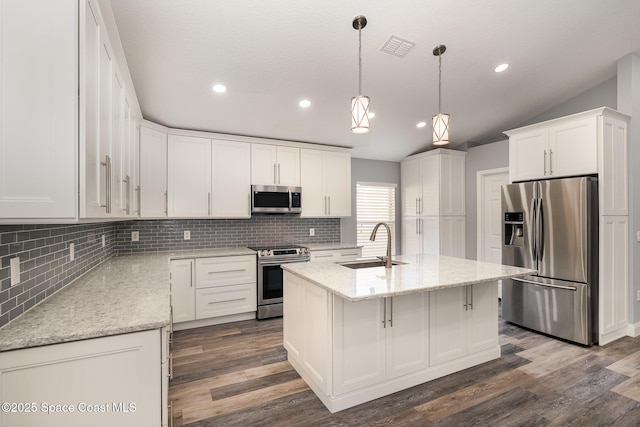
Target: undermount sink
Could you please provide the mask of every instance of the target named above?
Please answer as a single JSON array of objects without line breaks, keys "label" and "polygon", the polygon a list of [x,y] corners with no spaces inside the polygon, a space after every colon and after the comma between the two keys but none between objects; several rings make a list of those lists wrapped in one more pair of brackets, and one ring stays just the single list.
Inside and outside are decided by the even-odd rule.
[{"label": "undermount sink", "polygon": [[[379,267],[384,267],[384,261],[377,259],[370,259],[372,260],[352,261],[339,264],[352,269],[357,269]],[[407,263],[392,260],[392,265],[401,265]]]}]

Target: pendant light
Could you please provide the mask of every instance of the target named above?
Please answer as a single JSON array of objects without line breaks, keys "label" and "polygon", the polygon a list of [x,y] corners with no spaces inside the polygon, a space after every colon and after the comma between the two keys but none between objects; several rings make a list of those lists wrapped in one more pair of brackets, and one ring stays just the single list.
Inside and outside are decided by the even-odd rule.
[{"label": "pendant light", "polygon": [[352,24],[354,29],[358,30],[359,44],[358,56],[359,64],[359,73],[358,77],[359,87],[358,95],[353,97],[351,100],[351,129],[352,133],[360,134],[369,132],[369,104],[370,100],[368,96],[362,96],[362,68],[361,45],[361,30],[367,25],[367,20],[365,16],[359,15],[354,18]]},{"label": "pendant light", "polygon": [[433,116],[432,120],[433,124],[433,145],[445,145],[449,143],[449,120],[450,116],[446,113],[442,114],[441,91],[441,58],[446,50],[446,45],[437,45],[433,51],[433,55],[439,57],[439,110],[438,114]]}]

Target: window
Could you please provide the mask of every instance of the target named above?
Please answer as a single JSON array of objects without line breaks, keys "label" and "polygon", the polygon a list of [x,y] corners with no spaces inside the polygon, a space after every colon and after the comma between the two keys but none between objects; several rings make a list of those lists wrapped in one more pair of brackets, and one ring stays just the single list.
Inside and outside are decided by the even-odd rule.
[{"label": "window", "polygon": [[357,244],[362,246],[362,253],[363,257],[382,256],[386,254],[387,236],[386,228],[382,226],[378,229],[375,242],[371,242],[369,238],[375,225],[380,222],[384,222],[388,224],[391,230],[392,238],[392,255],[395,255],[395,242],[396,238],[395,215],[396,208],[395,201],[396,184],[380,183],[358,182],[356,187],[357,195],[356,205],[357,225]]}]

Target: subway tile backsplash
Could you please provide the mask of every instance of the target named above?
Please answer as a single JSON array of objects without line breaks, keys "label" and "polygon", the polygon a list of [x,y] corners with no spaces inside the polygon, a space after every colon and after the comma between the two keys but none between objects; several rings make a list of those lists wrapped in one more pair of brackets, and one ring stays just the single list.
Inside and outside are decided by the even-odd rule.
[{"label": "subway tile backsplash", "polygon": [[[340,241],[340,219],[313,219],[279,215],[262,215],[242,220],[220,220],[200,219],[178,220],[138,220],[92,224],[50,225],[0,225],[0,327],[19,316],[83,274],[115,254],[121,254],[189,249],[266,245],[281,242],[292,243],[331,243]],[[11,288],[10,259],[20,257],[20,282]],[[131,242],[131,231],[139,231],[139,242]],[[69,246],[74,243],[75,259],[70,261]],[[184,230],[190,231],[190,240],[184,240]],[[314,228],[315,237],[309,237],[309,228]],[[101,247],[103,234],[105,238],[105,246]]]},{"label": "subway tile backsplash", "polygon": [[[105,260],[114,253],[116,223],[102,223],[98,224],[53,225],[0,225],[0,326],[4,325]],[[10,259],[20,257],[20,283],[11,287]],[[69,246],[72,242],[74,245],[75,259],[70,261]],[[105,247],[102,247],[102,235],[105,235]]]},{"label": "subway tile backsplash", "polygon": [[[319,219],[303,218],[281,215],[257,215],[249,219],[218,220],[204,219],[174,220],[141,220],[122,222],[117,224],[116,246],[115,250],[119,254],[173,250],[265,245],[276,243],[331,243],[340,241],[340,219]],[[139,241],[133,242],[131,238],[132,231],[139,231]],[[184,231],[190,231],[190,240],[184,240]],[[315,237],[309,237],[309,228],[315,229]]]}]

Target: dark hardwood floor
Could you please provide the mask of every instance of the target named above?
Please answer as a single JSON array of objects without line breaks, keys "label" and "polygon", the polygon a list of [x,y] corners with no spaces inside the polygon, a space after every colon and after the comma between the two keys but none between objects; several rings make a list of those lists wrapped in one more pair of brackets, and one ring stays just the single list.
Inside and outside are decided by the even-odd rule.
[{"label": "dark hardwood floor", "polygon": [[550,338],[500,321],[502,358],[332,415],[288,363],[282,343],[282,318],[263,321],[248,321],[175,332],[173,352],[174,377],[170,384],[170,398],[173,402],[174,426],[496,426],[640,426],[640,338],[624,338],[604,347],[583,347]]}]

